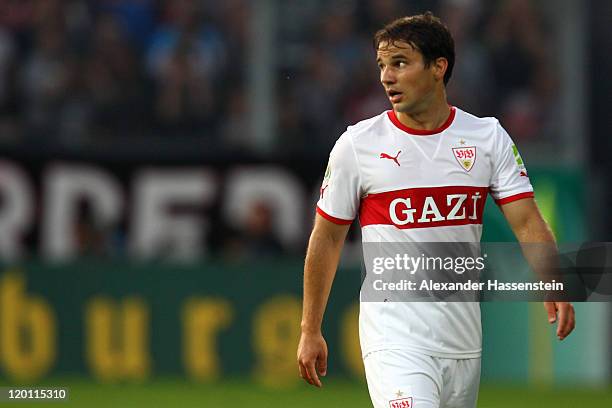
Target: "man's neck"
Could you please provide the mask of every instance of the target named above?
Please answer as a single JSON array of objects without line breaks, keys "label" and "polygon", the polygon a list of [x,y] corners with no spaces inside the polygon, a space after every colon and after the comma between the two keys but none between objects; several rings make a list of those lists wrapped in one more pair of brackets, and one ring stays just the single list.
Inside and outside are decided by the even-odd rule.
[{"label": "man's neck", "polygon": [[450,107],[445,98],[435,104],[417,113],[395,112],[396,116],[401,123],[409,128],[421,130],[433,130],[438,128],[444,124],[450,115]]}]

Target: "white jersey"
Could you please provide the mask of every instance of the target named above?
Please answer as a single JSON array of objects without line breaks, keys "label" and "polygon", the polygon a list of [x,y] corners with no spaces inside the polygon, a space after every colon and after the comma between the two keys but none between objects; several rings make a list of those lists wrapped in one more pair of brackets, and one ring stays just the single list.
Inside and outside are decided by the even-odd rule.
[{"label": "white jersey", "polygon": [[[511,139],[495,118],[478,118],[452,106],[449,118],[440,128],[430,131],[411,129],[400,123],[392,110],[349,127],[340,137],[332,150],[316,211],[326,219],[339,224],[349,224],[359,216],[363,242],[479,242],[482,231],[482,217],[488,193],[499,205],[534,195],[521,158]],[[472,302],[361,302],[360,306],[360,341],[363,355],[382,349],[408,349],[439,357],[454,358],[478,358],[481,354],[480,304]]]}]

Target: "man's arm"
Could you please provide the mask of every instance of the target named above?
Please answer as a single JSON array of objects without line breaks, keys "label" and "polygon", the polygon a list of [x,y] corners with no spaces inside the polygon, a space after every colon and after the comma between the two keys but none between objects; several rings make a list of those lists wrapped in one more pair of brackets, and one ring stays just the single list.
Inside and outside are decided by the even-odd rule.
[{"label": "man's arm", "polygon": [[[537,258],[543,255],[541,251],[552,250],[556,253],[556,247],[554,237],[546,222],[543,218],[533,198],[527,198],[505,204],[501,206],[501,210],[508,222],[518,241],[522,243],[537,243],[550,244],[550,246],[544,245],[534,251],[527,250],[523,250],[525,256],[532,267],[537,271]],[[548,314],[548,319],[551,324],[556,322],[558,313],[558,319],[557,336],[561,341],[570,334],[575,326],[575,313],[572,304],[568,302],[544,302],[544,306]]]},{"label": "man's arm", "polygon": [[338,264],[342,247],[350,225],[337,225],[317,214],[315,218],[315,224],[310,238],[305,262],[303,308],[301,327],[302,332],[297,354],[300,376],[309,383],[318,387],[322,386],[317,373],[325,377],[327,366],[327,346],[321,332],[321,324],[331,288]]}]

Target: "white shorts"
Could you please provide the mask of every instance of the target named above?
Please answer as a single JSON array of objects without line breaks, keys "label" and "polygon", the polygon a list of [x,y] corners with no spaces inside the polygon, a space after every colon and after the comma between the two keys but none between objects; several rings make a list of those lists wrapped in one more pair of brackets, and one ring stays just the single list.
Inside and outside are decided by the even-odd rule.
[{"label": "white shorts", "polygon": [[470,359],[453,359],[433,357],[416,352],[404,350],[382,350],[366,354],[364,361],[367,382],[371,399],[375,408],[476,408],[480,378],[480,358]]}]

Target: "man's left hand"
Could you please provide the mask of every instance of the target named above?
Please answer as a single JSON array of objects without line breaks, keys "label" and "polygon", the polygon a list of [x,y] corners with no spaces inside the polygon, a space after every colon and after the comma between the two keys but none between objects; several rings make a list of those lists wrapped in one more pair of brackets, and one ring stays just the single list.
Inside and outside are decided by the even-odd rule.
[{"label": "man's left hand", "polygon": [[561,341],[572,332],[575,327],[575,313],[573,305],[568,302],[543,302],[548,315],[548,321],[552,324],[557,321],[557,330],[556,334]]}]

